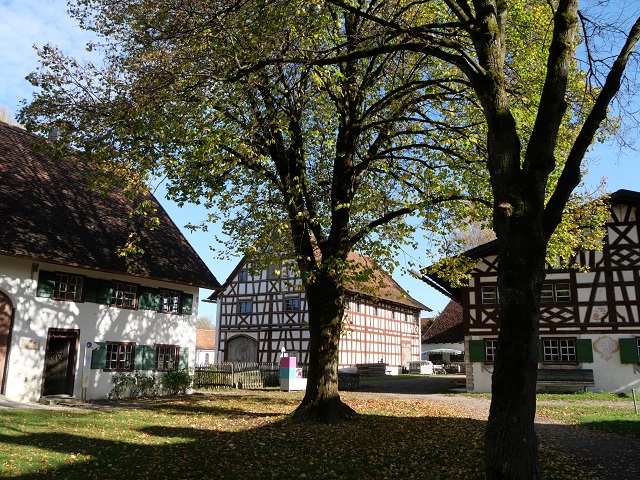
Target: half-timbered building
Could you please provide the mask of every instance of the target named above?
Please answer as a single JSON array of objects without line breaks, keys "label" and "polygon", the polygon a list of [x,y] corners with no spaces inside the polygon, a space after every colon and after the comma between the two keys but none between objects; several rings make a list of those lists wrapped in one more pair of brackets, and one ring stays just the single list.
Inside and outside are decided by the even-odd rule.
[{"label": "half-timbered building", "polygon": [[[217,321],[218,359],[225,361],[277,362],[284,348],[290,356],[296,356],[298,364],[308,364],[309,331],[307,326],[308,307],[301,281],[286,264],[270,266],[267,270],[253,271],[250,263],[244,258],[228,278],[220,292],[215,292],[209,299],[217,302],[218,317]],[[353,284],[348,288],[344,327],[339,347],[339,368],[354,367],[359,364],[376,363],[381,362],[398,369],[420,359],[420,331],[419,324],[420,312],[429,308],[408,295],[389,275],[374,267],[372,259],[356,254],[350,254],[350,260],[375,268],[373,278],[364,285],[358,287]]]},{"label": "half-timbered building", "polygon": [[[607,222],[602,251],[581,252],[576,260],[578,264],[588,267],[588,271],[547,267],[546,276],[541,295],[539,339],[539,377],[557,376],[558,370],[564,370],[565,378],[572,377],[571,372],[593,374],[594,389],[613,392],[627,392],[640,386],[640,224],[639,216],[640,193],[621,189],[612,194],[610,200],[610,217]],[[426,282],[461,302],[463,309],[467,390],[477,392],[489,392],[500,323],[499,295],[497,280],[499,257],[497,242],[493,241],[466,252],[467,256],[478,259],[467,288],[454,289],[441,280],[425,277]]]},{"label": "half-timbered building", "polygon": [[[42,147],[44,140],[19,128],[0,122],[0,304],[0,393],[15,401],[37,401],[44,397],[64,395],[88,399],[105,398],[113,387],[113,375],[138,369],[159,374],[171,369],[193,367],[195,354],[195,333],[199,288],[214,289],[221,286],[154,197],[148,191],[135,200],[148,202],[159,222],[156,228],[148,228],[138,216],[129,215],[137,204],[116,187],[98,191],[90,189],[91,170],[73,157],[53,160]],[[117,251],[130,240],[130,234],[137,236],[140,251],[120,256]]]}]

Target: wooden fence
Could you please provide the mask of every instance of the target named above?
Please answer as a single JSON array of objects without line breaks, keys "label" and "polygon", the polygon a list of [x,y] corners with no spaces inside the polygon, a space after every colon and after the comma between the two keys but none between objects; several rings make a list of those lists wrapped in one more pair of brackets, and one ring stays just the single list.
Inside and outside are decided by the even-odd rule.
[{"label": "wooden fence", "polygon": [[[193,387],[210,389],[223,388],[261,389],[267,387],[279,387],[279,364],[244,363],[236,362],[226,362],[217,364],[195,365]],[[338,372],[339,390],[355,390],[359,388],[359,381],[360,375],[356,373],[348,373]],[[305,365],[301,367],[303,378],[307,378],[308,367]]]},{"label": "wooden fence", "polygon": [[247,363],[235,362],[225,362],[217,364],[197,365],[195,366],[193,383],[195,388],[231,388],[258,389],[268,387],[275,387],[279,386],[279,364],[273,364]]}]

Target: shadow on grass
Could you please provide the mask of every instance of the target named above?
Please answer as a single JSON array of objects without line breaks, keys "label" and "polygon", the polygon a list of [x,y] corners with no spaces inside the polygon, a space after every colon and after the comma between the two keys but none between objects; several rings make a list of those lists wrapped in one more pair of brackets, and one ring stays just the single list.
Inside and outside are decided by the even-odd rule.
[{"label": "shadow on grass", "polygon": [[[390,478],[472,479],[484,477],[482,445],[484,423],[469,419],[445,417],[400,417],[366,414],[337,426],[293,423],[286,415],[278,420],[268,420],[255,428],[250,426],[252,412],[245,418],[234,419],[233,423],[226,422],[228,409],[210,409],[192,404],[189,415],[166,418],[163,412],[127,410],[76,414],[68,417],[69,429],[58,419],[56,428],[45,429],[41,411],[36,413],[22,411],[23,428],[3,429],[0,438],[5,453],[1,454],[0,469],[25,459],[31,463],[12,473],[11,479],[98,479],[126,477],[140,479],[274,479],[367,479]],[[136,426],[136,415],[162,415],[155,425],[152,419]],[[110,438],[103,438],[103,427],[94,432],[86,421],[91,419],[107,428]],[[187,422],[198,420],[199,415],[208,415],[207,422],[192,426]],[[49,418],[62,414],[48,411]],[[248,428],[242,427],[244,421],[248,422]]]},{"label": "shadow on grass", "polygon": [[[459,417],[443,416],[425,408],[423,402],[366,401],[388,409],[386,414],[363,413],[357,419],[335,426],[293,423],[285,412],[292,412],[298,402],[290,397],[248,396],[215,397],[218,406],[209,405],[209,399],[180,400],[173,404],[163,401],[157,409],[129,409],[85,412],[67,411],[0,411],[0,476],[19,479],[106,479],[126,477],[140,479],[332,479],[360,480],[373,479],[484,479],[483,442],[485,422]],[[569,479],[586,478],[574,469],[580,463],[549,451],[541,455],[543,478]],[[284,405],[277,414],[272,411],[274,401]]]}]

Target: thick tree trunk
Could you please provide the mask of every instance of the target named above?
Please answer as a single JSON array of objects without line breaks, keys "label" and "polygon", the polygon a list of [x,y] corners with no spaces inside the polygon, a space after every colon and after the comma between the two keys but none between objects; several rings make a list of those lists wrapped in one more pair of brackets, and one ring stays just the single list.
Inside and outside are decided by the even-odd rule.
[{"label": "thick tree trunk", "polygon": [[[542,235],[542,222],[534,220],[528,223],[527,228],[509,228],[499,240],[499,255],[500,329],[497,354],[492,380],[492,400],[486,434],[486,455],[487,479],[535,479],[539,478],[537,451],[537,439],[534,426],[536,406],[536,390],[539,318],[539,295],[544,276],[546,242]],[[531,228],[533,222],[537,227]]]},{"label": "thick tree trunk", "polygon": [[338,390],[338,351],[344,311],[344,292],[340,280],[337,276],[321,272],[316,277],[306,288],[306,294],[309,308],[310,354],[306,394],[294,414],[294,419],[301,421],[316,421],[332,424],[338,424],[341,420],[355,417],[356,413],[353,409],[341,401]]}]

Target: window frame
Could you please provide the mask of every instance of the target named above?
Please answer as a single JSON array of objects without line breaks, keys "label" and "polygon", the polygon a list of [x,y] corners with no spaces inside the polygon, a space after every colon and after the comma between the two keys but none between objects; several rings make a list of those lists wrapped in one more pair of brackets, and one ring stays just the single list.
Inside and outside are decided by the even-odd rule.
[{"label": "window frame", "polygon": [[[300,299],[299,295],[294,297],[285,297],[283,300],[283,311],[288,312],[295,312],[300,311]],[[296,305],[291,305],[291,301],[292,302]]]},{"label": "window frame", "polygon": [[[541,364],[553,364],[574,365],[578,364],[577,345],[577,341],[575,337],[541,337],[542,347],[542,353]],[[547,360],[547,349],[551,350],[549,354],[551,358]],[[549,342],[549,347],[544,343]],[[573,353],[569,353],[571,349]]]},{"label": "window frame", "polygon": [[495,363],[495,358],[497,351],[497,345],[498,339],[484,339],[484,356],[486,364],[491,364]]},{"label": "window frame", "polygon": [[[480,285],[480,297],[482,305],[497,305],[499,302],[499,296],[498,289],[496,284],[490,285]],[[491,299],[493,301],[487,301]]]},{"label": "window frame", "polygon": [[571,283],[567,281],[563,281],[561,282],[551,282],[543,283],[541,290],[540,300],[541,304],[560,303],[570,303],[572,300]]},{"label": "window frame", "polygon": [[[139,291],[140,285],[134,283],[117,280],[113,280],[112,285],[113,291],[111,297],[111,301],[110,306],[125,309],[134,310],[138,310],[139,298]],[[134,306],[124,305],[120,305],[116,303],[117,297],[119,292],[123,292],[123,304],[126,298],[125,293],[131,293],[125,290],[126,287],[135,288],[133,302]],[[124,289],[119,289],[120,284]]]},{"label": "window frame", "polygon": [[[181,348],[179,345],[171,344],[155,344],[155,352],[154,371],[162,372],[166,372],[179,369],[180,355]],[[170,355],[170,352],[162,352],[163,357],[162,364],[160,368],[158,362],[159,362],[160,350],[171,349],[173,354],[173,368],[169,366],[167,360],[166,362],[166,357]]]},{"label": "window frame", "polygon": [[[176,290],[161,288],[159,292],[160,298],[159,312],[162,313],[174,315],[180,315],[182,312],[182,296],[183,292]],[[168,298],[164,295],[169,295],[169,308],[165,308],[165,298]],[[171,305],[171,300],[175,294],[177,297],[177,304],[174,298],[174,303],[175,304]],[[175,311],[171,309],[172,306],[176,308]]]},{"label": "window frame", "polygon": [[[239,314],[249,314],[253,312],[253,301],[250,299],[246,300],[238,300],[237,303],[236,307],[238,315]],[[241,305],[248,305],[248,311],[241,307]]]},{"label": "window frame", "polygon": [[246,269],[241,269],[238,274],[238,281],[243,283],[248,281],[248,270]]},{"label": "window frame", "polygon": [[[54,300],[82,303],[84,302],[84,295],[86,279],[87,277],[84,275],[73,274],[65,272],[55,271],[55,281],[53,290],[50,297]],[[78,279],[82,281],[80,283],[79,296],[77,290],[73,298],[69,298],[67,295],[69,291],[68,289],[64,296],[60,295],[60,286],[62,283],[60,278],[64,276],[69,280],[74,279]],[[68,286],[71,282],[67,280],[64,284]]]},{"label": "window frame", "polygon": [[[134,370],[135,366],[136,342],[124,342],[106,341],[106,353],[104,371],[111,372],[128,372]],[[130,367],[120,366],[121,361],[126,363],[127,347],[131,347],[129,354]],[[116,355],[116,359],[114,360],[109,357],[115,353],[112,351],[113,347],[117,347]],[[124,353],[125,357],[123,361],[120,357]],[[115,362],[116,366],[112,366],[113,362]],[[120,352],[122,348],[123,352]]]}]

